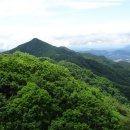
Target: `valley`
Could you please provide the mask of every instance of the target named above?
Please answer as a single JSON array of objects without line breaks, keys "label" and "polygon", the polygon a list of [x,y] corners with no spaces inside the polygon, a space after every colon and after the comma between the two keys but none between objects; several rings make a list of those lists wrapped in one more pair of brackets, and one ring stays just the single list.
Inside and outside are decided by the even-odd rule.
[{"label": "valley", "polygon": [[89,50],[85,52],[85,51],[82,52],[81,50],[81,53],[89,53],[100,56],[105,56],[105,57],[114,61],[117,62],[123,61],[130,62],[130,46],[126,46],[126,47],[120,49],[110,50]]}]

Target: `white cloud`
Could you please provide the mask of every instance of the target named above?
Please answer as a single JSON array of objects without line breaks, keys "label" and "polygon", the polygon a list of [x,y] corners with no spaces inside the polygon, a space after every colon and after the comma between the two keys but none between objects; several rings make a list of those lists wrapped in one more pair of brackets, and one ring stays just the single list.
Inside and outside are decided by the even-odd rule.
[{"label": "white cloud", "polygon": [[110,6],[114,6],[119,5],[124,1],[122,0],[69,0],[63,1],[61,0],[57,2],[59,3],[57,4],[67,6],[71,8],[78,9],[85,9],[98,8]]},{"label": "white cloud", "polygon": [[117,6],[121,4],[121,2],[119,1],[92,1],[94,2],[90,1],[92,2],[88,1],[90,2],[86,1],[83,1],[79,2],[81,1],[77,1],[75,2],[67,2],[63,3],[63,5],[69,7],[73,9],[89,9],[98,8],[112,6]]},{"label": "white cloud", "polygon": [[[71,24],[66,24],[62,21],[55,21],[55,23],[54,25],[52,20],[52,25],[50,22],[50,27],[46,26],[46,24],[41,26],[30,26],[20,25],[22,26],[16,25],[1,25],[0,28],[0,49],[10,49],[17,46],[18,45],[28,41],[29,40],[35,37],[50,43],[56,46],[65,46],[69,47],[73,42],[76,46],[75,42],[76,40],[79,46],[80,46],[84,44],[85,43],[89,43],[89,47],[95,46],[99,46],[99,47],[103,46],[110,41],[109,44],[111,43],[115,44],[113,46],[123,45],[128,43],[130,35],[127,35],[127,38],[126,35],[130,30],[130,28],[129,23],[114,23],[109,25],[105,24],[100,24],[102,25],[96,24],[89,24],[77,25],[72,26]],[[63,39],[58,39],[55,37],[63,37]],[[124,34],[125,32],[125,35],[116,35],[120,33],[120,34]],[[107,37],[107,34],[112,34],[108,36],[110,37]],[[113,39],[115,39],[115,42],[113,42]],[[92,34],[97,34],[95,35],[90,35]],[[67,36],[65,39],[64,36]],[[85,40],[89,37],[89,39]],[[105,33],[105,37],[104,35]],[[97,37],[97,41],[96,39]],[[104,41],[103,39],[104,37]]]},{"label": "white cloud", "polygon": [[48,13],[47,9],[50,5],[50,3],[49,3],[45,0],[0,0],[0,17],[9,17],[29,15],[48,15],[49,11]]},{"label": "white cloud", "polygon": [[51,16],[54,12],[54,10],[50,10],[58,6],[75,9],[83,9],[98,8],[110,6],[116,6],[121,4],[122,0],[89,0],[0,0],[0,17],[18,16],[23,15],[35,15],[33,14],[44,16],[44,15],[46,16],[50,14]]},{"label": "white cloud", "polygon": [[112,34],[108,33],[96,33],[96,34],[80,35],[73,36],[69,36],[57,37],[56,39],[62,42],[62,41],[66,41],[67,42],[68,40],[68,47],[74,49],[80,49],[84,50],[92,48],[91,49],[97,48],[95,49],[103,49],[118,48],[123,47],[127,45],[130,45],[130,33],[110,33]]},{"label": "white cloud", "polygon": [[[66,35],[73,36],[78,40],[77,36],[82,35],[86,36],[92,33],[97,33],[95,34],[102,33],[113,33],[113,34],[121,32],[130,32],[130,29],[129,22],[124,22],[101,23],[97,23],[96,25],[96,22],[91,24],[87,23],[87,21],[82,24],[74,21],[76,18],[73,21],[73,10],[71,13],[71,9],[75,10],[100,8],[105,7],[112,6],[116,6],[120,5],[123,1],[124,0],[0,0],[0,21],[4,21],[0,25],[0,49],[9,49],[14,47],[31,39],[31,38],[36,37],[53,44],[53,45],[60,46],[69,46],[70,40],[71,39],[67,39],[61,40],[55,39],[55,37],[66,36]],[[88,42],[89,46],[93,44],[91,40],[89,41]],[[64,13],[62,12],[67,12],[65,15],[69,17],[65,18],[64,19]],[[100,38],[97,43],[99,44],[102,42]],[[84,42],[85,38],[81,39],[78,39]],[[80,16],[80,12],[77,17],[77,21],[78,20],[78,16]],[[84,20],[83,16],[80,21]],[[70,13],[72,16],[72,18],[70,18]],[[29,19],[32,18],[31,20]]]}]

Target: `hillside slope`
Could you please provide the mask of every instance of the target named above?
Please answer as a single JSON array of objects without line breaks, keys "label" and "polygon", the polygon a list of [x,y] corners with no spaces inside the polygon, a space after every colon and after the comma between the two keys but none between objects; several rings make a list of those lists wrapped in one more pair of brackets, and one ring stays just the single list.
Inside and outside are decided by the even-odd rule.
[{"label": "hillside slope", "polygon": [[100,76],[106,77],[107,78],[116,83],[122,93],[124,93],[125,96],[130,99],[130,77],[130,70],[128,70],[121,65],[117,63],[112,62],[111,60],[105,59],[101,57],[94,56],[89,54],[84,55],[73,51],[63,47],[56,47],[49,44],[38,39],[35,38],[30,41],[19,46],[5,53],[13,53],[17,51],[25,52],[35,56],[42,57],[49,57],[57,61],[66,60],[66,61],[74,63],[80,66],[81,67],[89,69],[94,73]]},{"label": "hillside slope", "polygon": [[[90,71],[85,69],[85,70],[71,63],[65,62],[59,63],[55,63],[51,62],[45,58],[38,58],[31,55],[26,54],[18,52],[13,54],[0,54],[0,118],[0,130],[21,130],[19,129],[28,130],[78,130],[109,130],[107,129],[116,130],[130,130],[130,121],[129,117],[130,113],[130,109],[126,103],[127,102],[121,103],[118,99],[118,94],[123,98],[117,90],[113,87],[109,81],[102,84],[101,77],[96,80],[97,76]],[[105,87],[103,85],[107,84],[108,90],[113,90],[116,94],[114,95],[108,91],[104,91]],[[88,76],[89,80],[85,80]],[[76,72],[75,74],[72,72]],[[76,74],[78,71],[78,75]]]},{"label": "hillside slope", "polygon": [[58,47],[60,48],[51,45],[47,43],[36,38],[33,38],[32,40],[26,43],[22,44],[15,48],[6,52],[7,53],[13,53],[17,51],[25,52],[38,57],[44,57],[48,56],[46,57],[51,57],[56,56],[54,57],[61,55],[69,55],[73,54],[73,51],[72,51],[68,49],[63,47]]}]

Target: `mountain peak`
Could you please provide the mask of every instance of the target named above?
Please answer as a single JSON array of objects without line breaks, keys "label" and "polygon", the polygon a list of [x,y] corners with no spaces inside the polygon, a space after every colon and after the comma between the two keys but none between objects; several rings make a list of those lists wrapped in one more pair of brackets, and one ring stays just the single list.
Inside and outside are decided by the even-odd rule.
[{"label": "mountain peak", "polygon": [[45,43],[45,42],[37,38],[32,38],[34,39],[30,40],[30,42],[35,42],[33,43],[41,42]]},{"label": "mountain peak", "polygon": [[50,55],[53,56],[56,52],[57,54],[57,50],[58,48],[50,44],[48,44],[48,43],[41,40],[37,38],[33,38],[33,39],[27,42],[20,45],[13,49],[8,51],[9,53],[13,53],[17,51],[25,52],[39,57],[44,56]]},{"label": "mountain peak", "polygon": [[37,38],[34,38],[30,41],[41,41],[41,40]]}]

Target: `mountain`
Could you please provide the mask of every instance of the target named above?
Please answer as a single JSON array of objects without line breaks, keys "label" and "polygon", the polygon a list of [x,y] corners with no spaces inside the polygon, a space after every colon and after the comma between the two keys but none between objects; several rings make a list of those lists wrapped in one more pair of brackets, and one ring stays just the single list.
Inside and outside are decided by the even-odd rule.
[{"label": "mountain", "polygon": [[51,57],[60,55],[64,55],[66,54],[65,52],[67,52],[67,54],[70,54],[70,55],[74,52],[64,47],[58,47],[60,48],[51,45],[47,43],[36,38],[33,38],[32,40],[28,42],[18,46],[18,47],[15,48],[6,52],[7,53],[13,53],[17,51],[25,52],[30,54],[32,55],[36,55],[34,56],[40,57],[44,56],[44,57],[48,56],[46,57]]},{"label": "mountain", "polygon": [[46,58],[37,57],[27,54],[21,52],[17,52],[13,54],[0,54],[0,130],[130,130],[130,112],[129,103],[127,99],[122,95],[112,82],[107,79],[103,77],[100,77],[94,74],[90,70],[77,66],[76,64],[64,61],[57,62]]},{"label": "mountain", "polygon": [[[113,53],[113,57],[116,59],[121,59],[125,61],[130,61],[130,45],[126,47],[119,50],[114,51]],[[115,56],[114,57],[114,55],[115,55]]]},{"label": "mountain", "polygon": [[6,51],[4,49],[0,49],[0,53]]},{"label": "mountain", "polygon": [[56,47],[49,44],[36,38],[34,38],[34,39],[15,48],[6,52],[7,53],[13,53],[17,51],[25,52],[38,57],[48,57],[54,60],[59,61],[65,60],[66,61],[74,63],[83,68],[86,68],[91,70],[94,74],[105,77],[114,82],[116,85],[125,96],[130,99],[130,77],[130,70],[126,69],[124,66],[107,59],[103,57],[100,57],[89,54],[84,54],[75,52],[67,48],[63,47]]},{"label": "mountain", "polygon": [[130,45],[128,46],[127,46],[123,48],[116,50],[89,50],[85,52],[81,52],[84,53],[89,53],[100,56],[104,56],[108,58],[118,62],[119,61],[125,61],[130,62]]},{"label": "mountain", "polygon": [[106,50],[97,50],[91,49],[93,50],[81,51],[81,53],[88,53],[93,54],[99,56],[103,56],[108,54],[108,51]]}]

